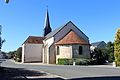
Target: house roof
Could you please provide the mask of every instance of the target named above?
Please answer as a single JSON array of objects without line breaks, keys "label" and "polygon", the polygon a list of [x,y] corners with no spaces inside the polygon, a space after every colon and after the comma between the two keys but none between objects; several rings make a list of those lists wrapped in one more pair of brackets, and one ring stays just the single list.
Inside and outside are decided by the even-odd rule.
[{"label": "house roof", "polygon": [[78,36],[75,32],[71,30],[70,32],[59,41],[54,44],[88,44],[85,40]]},{"label": "house roof", "polygon": [[62,26],[54,30],[48,34],[46,35],[46,39],[47,39],[53,36],[62,29],[65,25]]},{"label": "house roof", "polygon": [[78,28],[70,21],[60,27],[51,32],[47,35],[45,36],[46,38],[47,39],[55,35],[67,25],[67,24],[72,23],[80,32],[88,38],[82,31]]},{"label": "house roof", "polygon": [[92,46],[99,46],[102,42],[106,43],[104,41],[101,41],[97,42],[91,43]]},{"label": "house roof", "polygon": [[46,38],[43,37],[33,36],[29,36],[23,44],[29,43],[32,44],[43,44],[43,40]]}]

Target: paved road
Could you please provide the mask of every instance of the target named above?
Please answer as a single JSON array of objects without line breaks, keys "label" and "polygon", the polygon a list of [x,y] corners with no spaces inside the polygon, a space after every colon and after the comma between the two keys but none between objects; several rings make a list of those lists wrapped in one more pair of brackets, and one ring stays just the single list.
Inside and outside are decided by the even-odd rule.
[{"label": "paved road", "polygon": [[69,66],[64,65],[66,66],[62,65],[61,66],[59,65],[52,65],[36,64],[29,64],[27,63],[23,64],[19,64],[12,62],[14,61],[8,60],[6,62],[5,60],[2,64],[2,66],[7,67],[18,68],[22,68],[31,69],[39,71],[43,71],[57,75],[63,77],[65,79],[78,79],[89,80],[89,79],[94,80],[92,79],[102,80],[100,79],[104,80],[108,79],[109,80],[120,80],[120,68],[115,68],[111,66],[112,67],[108,66],[71,66],[67,65]]}]

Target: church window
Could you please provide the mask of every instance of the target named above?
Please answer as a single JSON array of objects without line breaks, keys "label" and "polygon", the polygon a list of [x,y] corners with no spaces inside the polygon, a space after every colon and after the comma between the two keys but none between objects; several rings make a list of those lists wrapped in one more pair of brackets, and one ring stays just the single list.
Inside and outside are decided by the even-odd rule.
[{"label": "church window", "polygon": [[82,55],[83,49],[82,51],[82,46],[79,46],[79,55]]},{"label": "church window", "polygon": [[57,55],[61,54],[59,52],[59,46],[57,46]]}]

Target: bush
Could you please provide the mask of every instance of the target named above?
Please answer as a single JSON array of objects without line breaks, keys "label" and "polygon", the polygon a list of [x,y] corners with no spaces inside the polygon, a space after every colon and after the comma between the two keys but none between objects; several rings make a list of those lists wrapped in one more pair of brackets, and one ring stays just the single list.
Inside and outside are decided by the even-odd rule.
[{"label": "bush", "polygon": [[63,58],[59,58],[58,60],[58,64],[63,65],[68,65],[72,64],[72,59]]},{"label": "bush", "polygon": [[78,65],[88,65],[90,61],[89,59],[81,59],[78,58],[74,59],[74,60],[77,66]]},{"label": "bush", "polygon": [[74,61],[76,65],[87,65],[91,64],[91,59],[85,59],[75,58],[71,59],[63,58],[59,58],[58,60],[58,64],[63,65],[73,65],[73,63]]},{"label": "bush", "polygon": [[97,60],[95,60],[91,59],[89,65],[98,65]]}]

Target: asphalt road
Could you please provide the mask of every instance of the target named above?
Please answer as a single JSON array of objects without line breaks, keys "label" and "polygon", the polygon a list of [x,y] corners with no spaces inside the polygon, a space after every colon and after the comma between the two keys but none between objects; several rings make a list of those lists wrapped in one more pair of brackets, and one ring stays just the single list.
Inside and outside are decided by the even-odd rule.
[{"label": "asphalt road", "polygon": [[43,71],[56,75],[60,76],[65,79],[74,79],[89,80],[102,80],[100,79],[105,80],[120,80],[120,68],[115,68],[111,66],[112,67],[108,66],[103,66],[105,65],[101,66],[80,66],[64,65],[53,65],[37,64],[31,64],[27,63],[23,64],[19,63],[14,63],[14,62],[10,60],[8,60],[4,61],[1,65],[1,66],[15,68],[22,68],[35,70],[39,71]]}]

